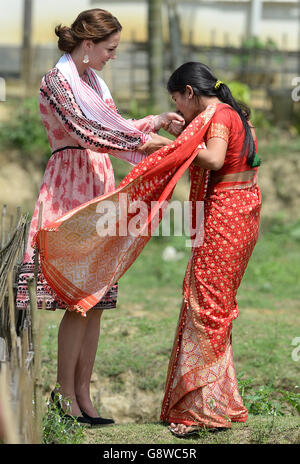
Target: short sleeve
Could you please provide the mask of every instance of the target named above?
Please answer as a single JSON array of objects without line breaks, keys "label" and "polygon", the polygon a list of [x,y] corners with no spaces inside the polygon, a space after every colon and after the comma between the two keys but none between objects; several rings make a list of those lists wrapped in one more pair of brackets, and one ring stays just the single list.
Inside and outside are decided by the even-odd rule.
[{"label": "short sleeve", "polygon": [[206,142],[211,138],[216,137],[221,138],[228,143],[231,129],[231,109],[227,107],[222,107],[221,109],[216,111],[216,112],[212,118],[212,121],[208,130],[206,137]]}]

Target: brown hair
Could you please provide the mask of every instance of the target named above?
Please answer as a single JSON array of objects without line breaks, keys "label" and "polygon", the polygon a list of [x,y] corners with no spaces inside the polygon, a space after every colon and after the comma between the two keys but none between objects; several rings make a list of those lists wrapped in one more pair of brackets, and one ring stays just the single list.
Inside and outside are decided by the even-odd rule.
[{"label": "brown hair", "polygon": [[122,30],[122,27],[117,18],[107,11],[102,9],[92,9],[81,12],[70,27],[59,25],[55,27],[55,34],[59,37],[58,44],[59,49],[64,52],[70,53],[84,40],[91,40],[96,43],[106,40],[109,36]]}]

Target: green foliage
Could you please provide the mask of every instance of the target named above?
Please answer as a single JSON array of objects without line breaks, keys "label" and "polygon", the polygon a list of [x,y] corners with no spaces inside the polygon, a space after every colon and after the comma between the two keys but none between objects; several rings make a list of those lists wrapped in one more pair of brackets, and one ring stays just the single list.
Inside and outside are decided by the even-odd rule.
[{"label": "green foliage", "polygon": [[151,114],[156,114],[155,110],[150,104],[146,105],[142,105],[136,100],[132,99],[131,101],[130,99],[129,110],[129,118],[136,119],[136,120],[141,119]]},{"label": "green foliage", "polygon": [[280,390],[281,396],[282,394],[283,401],[290,404],[298,413],[299,415],[300,413],[300,395],[299,393],[295,393],[293,392]]},{"label": "green foliage", "polygon": [[54,403],[47,401],[47,411],[43,418],[43,444],[82,444],[84,437],[83,427],[74,419],[64,417],[68,414],[70,414],[70,407],[66,411],[64,415],[59,411],[58,404],[63,401],[67,401],[62,398],[62,395],[55,393]]},{"label": "green foliage", "polygon": [[254,49],[263,49],[274,50],[278,50],[278,47],[276,43],[272,38],[268,38],[264,41],[260,38],[253,36],[255,37],[250,37],[246,39],[242,42],[241,47],[249,50]]},{"label": "green foliage", "polygon": [[277,220],[273,223],[266,226],[265,230],[261,229],[261,233],[257,244],[255,248],[240,288],[240,300],[242,305],[264,308],[268,307],[278,308],[278,302],[284,298],[297,300],[298,288],[298,284],[300,277],[300,260],[299,239],[298,237],[300,224],[299,219],[292,223],[285,223],[281,220]]},{"label": "green foliage", "polygon": [[[238,81],[232,81],[227,84],[231,91],[233,96],[237,102],[241,102],[251,107],[251,91],[250,87],[246,84]],[[269,115],[265,112],[258,110],[251,109],[251,113],[250,117],[252,123],[255,128],[265,131],[269,131],[273,129],[273,124],[271,123]]]},{"label": "green foliage", "polygon": [[[248,407],[249,413],[256,415],[269,415],[282,416],[286,413],[291,413],[296,414],[300,412],[300,395],[289,391],[283,391],[274,389],[272,386],[261,386],[244,397],[246,407]],[[291,412],[287,408],[287,404],[292,405]]]},{"label": "green foliage", "polygon": [[242,52],[240,56],[235,56],[233,60],[233,64],[239,68],[244,68],[248,63],[251,59],[255,50],[267,50],[271,51],[278,50],[277,45],[272,39],[268,38],[264,41],[257,37],[251,37],[246,39],[242,42],[240,47]]},{"label": "green foliage", "polygon": [[272,132],[273,136],[274,134],[274,130],[276,131],[277,129],[272,123],[270,120],[270,116],[265,112],[259,110],[251,109],[251,116],[250,114],[251,121],[253,125],[256,130],[259,129],[264,132],[265,135],[268,132]]},{"label": "green foliage", "polygon": [[16,148],[23,152],[27,156],[36,161],[40,161],[42,165],[45,164],[51,154],[47,135],[41,119],[39,111],[38,98],[32,97],[24,100],[14,111],[14,116],[11,120],[0,125],[0,141],[3,146]]},{"label": "green foliage", "polygon": [[227,84],[231,91],[234,98],[238,101],[240,101],[248,105],[250,104],[251,96],[251,92],[250,87],[246,84],[236,81],[232,81],[228,83]]},{"label": "green foliage", "polygon": [[271,396],[274,391],[272,387],[266,386],[262,386],[250,393],[244,397],[246,407],[248,408],[249,413],[256,415],[283,415],[282,407],[281,403],[277,400],[273,399]]},{"label": "green foliage", "polygon": [[280,389],[276,389],[272,384],[268,385],[264,385],[257,388],[253,387],[254,380],[249,378],[245,379],[243,377],[245,372],[240,372],[237,376],[240,393],[244,403],[250,414],[257,415],[267,415],[282,416],[286,414],[291,414],[296,415],[300,413],[300,393],[296,393],[291,391],[287,391]]},{"label": "green foliage", "polygon": [[281,240],[291,239],[295,241],[300,241],[300,219],[296,219],[298,220],[292,222],[286,223],[278,221],[273,223],[270,227],[269,232],[275,236],[280,236]]}]

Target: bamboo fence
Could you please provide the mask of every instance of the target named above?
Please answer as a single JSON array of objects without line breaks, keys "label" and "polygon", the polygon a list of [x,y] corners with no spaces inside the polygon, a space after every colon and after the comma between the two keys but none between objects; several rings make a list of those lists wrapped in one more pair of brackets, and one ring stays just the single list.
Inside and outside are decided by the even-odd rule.
[{"label": "bamboo fence", "polygon": [[[16,217],[8,216],[5,204],[2,211],[0,234],[0,442],[10,444],[36,444],[42,442],[42,402],[41,363],[40,351],[42,330],[44,321],[44,311],[37,311],[36,290],[36,280],[38,264],[38,254],[36,257],[35,274],[33,278],[27,281],[30,298],[30,305],[25,311],[16,310],[15,302],[18,274],[23,258],[29,227],[28,214],[21,214],[21,209],[17,208]],[[41,223],[42,209],[40,209],[39,220],[39,226]]]}]

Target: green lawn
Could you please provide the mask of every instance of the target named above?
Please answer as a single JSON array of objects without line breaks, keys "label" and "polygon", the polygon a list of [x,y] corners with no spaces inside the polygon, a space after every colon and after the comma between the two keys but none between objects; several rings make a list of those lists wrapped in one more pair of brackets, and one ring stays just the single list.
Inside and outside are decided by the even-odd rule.
[{"label": "green lawn", "polygon": [[142,444],[176,444],[178,445],[191,444],[276,444],[280,442],[282,444],[295,444],[300,442],[300,431],[299,418],[291,417],[282,417],[274,419],[270,417],[258,416],[250,416],[245,424],[233,424],[232,428],[227,430],[216,433],[212,433],[206,430],[202,431],[197,435],[187,438],[178,438],[174,436],[169,432],[168,428],[159,423],[139,424],[127,424],[99,429],[86,429],[84,435],[85,441],[91,444]]}]

